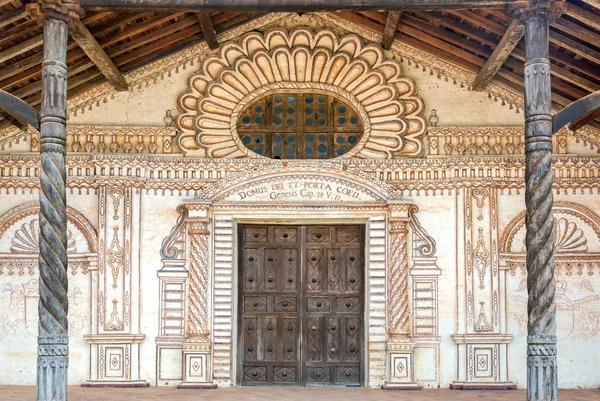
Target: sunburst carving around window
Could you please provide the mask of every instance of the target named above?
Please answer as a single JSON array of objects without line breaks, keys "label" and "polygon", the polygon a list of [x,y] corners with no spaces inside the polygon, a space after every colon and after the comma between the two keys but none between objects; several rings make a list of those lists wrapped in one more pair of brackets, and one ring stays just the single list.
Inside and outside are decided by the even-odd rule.
[{"label": "sunburst carving around window", "polygon": [[238,121],[237,129],[243,144],[251,151],[259,155],[276,159],[328,159],[342,156],[352,149],[361,139],[363,132],[362,122],[354,109],[344,102],[333,96],[314,93],[287,93],[285,94],[273,94],[262,98],[252,103],[243,110]]}]

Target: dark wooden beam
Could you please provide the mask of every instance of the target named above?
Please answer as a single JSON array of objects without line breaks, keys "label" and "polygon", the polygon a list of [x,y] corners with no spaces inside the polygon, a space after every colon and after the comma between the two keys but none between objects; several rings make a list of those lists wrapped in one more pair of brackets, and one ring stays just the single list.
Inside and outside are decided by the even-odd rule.
[{"label": "dark wooden beam", "polygon": [[28,124],[32,125],[35,129],[39,130],[39,118],[36,110],[22,100],[11,94],[3,90],[0,90],[0,110],[10,116],[9,121],[14,124],[14,121],[18,121],[17,126],[21,127]]},{"label": "dark wooden beam", "polygon": [[596,91],[572,103],[557,113],[553,117],[553,132],[556,132],[564,126],[569,124],[569,128],[573,131],[578,129],[600,116],[600,91]]},{"label": "dark wooden beam", "polygon": [[600,30],[600,20],[597,15],[589,11],[575,5],[571,3],[567,3],[567,9],[566,14],[591,27],[597,30]]},{"label": "dark wooden beam", "polygon": [[509,0],[285,0],[233,0],[226,2],[219,2],[198,0],[81,0],[80,4],[88,11],[175,11],[198,12],[286,12],[349,11],[378,11],[384,9],[389,11],[416,10],[469,9],[480,8],[506,8],[515,1]]},{"label": "dark wooden beam", "polygon": [[401,11],[390,11],[387,16],[387,19],[383,35],[381,44],[384,49],[389,50],[393,42],[398,24],[402,13]]},{"label": "dark wooden beam", "polygon": [[0,63],[15,57],[30,50],[40,46],[43,44],[43,36],[44,35],[40,34],[24,41],[20,43],[1,52],[0,53]]},{"label": "dark wooden beam", "polygon": [[11,11],[5,13],[1,16],[0,17],[0,28],[2,28],[15,22],[22,18],[25,18],[27,15],[25,11],[25,6],[21,6]]},{"label": "dark wooden beam", "polygon": [[516,46],[524,35],[524,27],[518,20],[514,19],[510,24],[501,40],[494,50],[492,54],[488,59],[474,80],[473,85],[473,90],[478,91],[484,90],[487,86],[489,84],[513,51]]},{"label": "dark wooden beam", "polygon": [[70,26],[69,29],[70,35],[91,60],[98,68],[116,90],[121,91],[128,91],[128,84],[120,72],[97,41],[85,26],[79,20],[75,20]]},{"label": "dark wooden beam", "polygon": [[217,40],[215,31],[209,13],[197,12],[196,15],[197,18],[202,30],[204,38],[211,50],[213,50],[219,47],[219,44]]}]

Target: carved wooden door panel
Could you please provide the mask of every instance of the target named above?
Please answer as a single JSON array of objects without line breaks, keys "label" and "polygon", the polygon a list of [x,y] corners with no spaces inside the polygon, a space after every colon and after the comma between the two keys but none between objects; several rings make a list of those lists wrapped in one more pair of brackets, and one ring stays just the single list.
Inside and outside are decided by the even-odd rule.
[{"label": "carved wooden door panel", "polygon": [[362,357],[362,314],[363,308],[361,295],[363,287],[363,226],[308,227],[306,227],[305,266],[303,281],[303,297],[306,306],[303,310],[303,380],[306,385],[330,384],[341,385],[360,385],[363,374],[361,363]]},{"label": "carved wooden door panel", "polygon": [[238,234],[240,239],[239,268],[239,293],[238,381],[245,385],[287,384],[296,385],[359,385],[362,380],[362,332],[363,246],[364,226],[260,226],[240,225]]}]

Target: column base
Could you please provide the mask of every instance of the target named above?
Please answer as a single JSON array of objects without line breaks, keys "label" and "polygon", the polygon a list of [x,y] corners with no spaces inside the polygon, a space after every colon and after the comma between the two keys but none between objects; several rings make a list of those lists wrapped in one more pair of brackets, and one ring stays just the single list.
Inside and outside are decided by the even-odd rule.
[{"label": "column base", "polygon": [[513,390],[517,389],[516,384],[511,382],[454,382],[450,384],[450,389],[457,390]]},{"label": "column base", "polygon": [[110,388],[135,388],[148,387],[149,383],[144,380],[126,381],[113,381],[104,380],[100,381],[89,381],[85,383],[81,384],[81,387]]},{"label": "column base", "polygon": [[422,390],[422,386],[415,382],[405,382],[401,383],[388,383],[381,385],[381,389],[384,390]]},{"label": "column base", "polygon": [[217,389],[218,385],[215,383],[208,382],[204,383],[194,382],[183,382],[176,387],[179,389]]}]

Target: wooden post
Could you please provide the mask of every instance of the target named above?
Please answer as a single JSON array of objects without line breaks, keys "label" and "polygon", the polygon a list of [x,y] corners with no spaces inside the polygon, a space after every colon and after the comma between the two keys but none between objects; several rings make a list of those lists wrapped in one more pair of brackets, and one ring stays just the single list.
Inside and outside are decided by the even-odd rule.
[{"label": "wooden post", "polygon": [[558,389],[556,343],[556,317],[554,263],[553,201],[552,184],[553,179],[551,166],[552,158],[552,123],[549,45],[549,20],[553,12],[553,3],[548,0],[531,0],[527,2],[522,2],[525,6],[515,10],[515,14],[525,25],[526,56],[524,73],[525,101],[525,153],[526,163],[525,172],[526,188],[525,193],[526,215],[526,251],[528,302],[527,401],[558,401]]},{"label": "wooden post", "polygon": [[42,1],[44,24],[44,49],[42,69],[42,93],[40,119],[40,146],[41,158],[40,187],[39,286],[39,316],[37,382],[37,401],[62,401],[67,399],[68,341],[68,300],[67,295],[68,285],[67,262],[66,173],[65,163],[66,147],[66,112],[67,78],[66,54],[68,38],[67,20],[78,17],[83,14],[77,2],[52,1],[47,3]]}]

